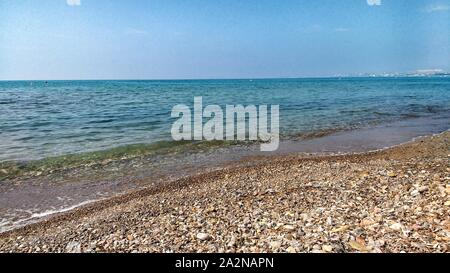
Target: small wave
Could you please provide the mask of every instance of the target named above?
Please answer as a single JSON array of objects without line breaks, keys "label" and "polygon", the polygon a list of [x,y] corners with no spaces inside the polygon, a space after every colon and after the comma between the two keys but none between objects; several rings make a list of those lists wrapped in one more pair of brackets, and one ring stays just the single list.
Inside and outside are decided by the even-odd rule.
[{"label": "small wave", "polygon": [[413,103],[415,104],[410,104],[405,108],[409,110],[409,112],[415,113],[419,113],[436,114],[441,112],[445,110],[442,106],[438,105],[427,105],[417,104]]},{"label": "small wave", "polygon": [[419,118],[420,116],[419,114],[409,113],[405,113],[407,114],[402,114],[401,117],[404,118],[408,118],[406,119],[413,118]]},{"label": "small wave", "polygon": [[343,114],[351,115],[356,114],[364,113],[368,110],[362,109],[348,109],[346,110],[341,110],[339,111],[342,115]]},{"label": "small wave", "polygon": [[439,113],[441,109],[441,107],[440,106],[430,105],[432,106],[427,106],[426,108],[427,112],[432,113]]},{"label": "small wave", "polygon": [[326,136],[343,131],[347,130],[349,129],[341,128],[331,128],[329,129],[323,129],[312,131],[299,133],[294,136],[294,138],[305,140],[323,137]]},{"label": "small wave", "polygon": [[40,213],[36,213],[32,214],[30,218],[25,219],[24,221],[30,220],[43,218],[48,216],[56,214],[65,212],[70,211],[79,207],[90,204],[97,201],[99,201],[102,199],[99,199],[95,200],[91,200],[85,201],[75,205],[68,207],[55,210],[48,210]]},{"label": "small wave", "polygon": [[395,116],[391,113],[385,112],[378,112],[377,111],[373,112],[374,115],[381,116]]},{"label": "small wave", "polygon": [[87,152],[76,154],[70,154],[22,162],[12,161],[0,161],[0,180],[12,178],[31,173],[39,172],[45,174],[50,172],[83,166],[101,165],[105,160],[109,162],[127,160],[138,157],[147,156],[162,155],[172,153],[194,152],[212,148],[232,145],[236,142],[222,141],[178,141],[169,140],[165,141],[160,141],[148,144],[131,144],[97,151]]},{"label": "small wave", "polygon": [[26,137],[22,137],[15,140],[19,141],[26,141],[34,139],[34,137],[32,136],[28,136]]},{"label": "small wave", "polygon": [[115,119],[105,119],[101,120],[95,120],[87,122],[89,124],[97,124],[110,123],[115,121]]},{"label": "small wave", "polygon": [[94,200],[88,200],[71,206],[58,209],[44,211],[39,213],[33,213],[30,217],[13,221],[14,220],[4,220],[0,221],[0,233],[5,232],[31,224],[36,223],[43,220],[47,217],[57,214],[67,212],[86,205],[103,200],[101,199],[96,199]]}]

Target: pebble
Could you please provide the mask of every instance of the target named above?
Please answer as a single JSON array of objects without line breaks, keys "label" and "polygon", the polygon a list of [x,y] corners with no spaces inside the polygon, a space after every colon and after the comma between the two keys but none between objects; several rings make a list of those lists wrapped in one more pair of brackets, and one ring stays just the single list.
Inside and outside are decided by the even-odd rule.
[{"label": "pebble", "polygon": [[203,233],[199,233],[196,235],[197,239],[198,239],[202,241],[205,241],[210,239],[211,238],[209,234]]},{"label": "pebble", "polygon": [[398,223],[393,223],[395,224],[390,225],[390,229],[397,231],[401,231],[403,227],[402,224]]},{"label": "pebble", "polygon": [[424,186],[420,187],[417,189],[419,193],[422,193],[428,191],[428,187],[427,186]]},{"label": "pebble", "polygon": [[420,194],[419,190],[415,189],[416,190],[411,191],[411,196],[416,196],[420,195]]},{"label": "pebble", "polygon": [[328,245],[323,245],[322,248],[323,251],[328,252],[332,252],[333,248],[332,246]]},{"label": "pebble", "polygon": [[283,227],[283,231],[284,230],[288,232],[292,232],[295,231],[296,228],[294,226],[290,225],[284,225]]},{"label": "pebble", "polygon": [[296,249],[295,248],[291,246],[292,247],[288,247],[286,251],[289,253],[297,253]]},{"label": "pebble", "polygon": [[236,237],[234,236],[233,235],[227,245],[229,247],[234,247],[236,244]]},{"label": "pebble", "polygon": [[390,171],[386,174],[390,177],[396,177],[397,175],[395,172],[391,171]]},{"label": "pebble", "polygon": [[354,249],[362,252],[366,252],[367,250],[366,246],[360,243],[361,242],[354,241],[350,241],[349,243],[350,247]]},{"label": "pebble", "polygon": [[277,241],[271,241],[273,242],[269,242],[269,244],[273,251],[274,249],[275,251],[279,249],[281,246],[282,245],[281,242]]},{"label": "pebble", "polygon": [[79,242],[73,241],[68,243],[65,249],[66,252],[71,253],[81,253],[81,244]]}]

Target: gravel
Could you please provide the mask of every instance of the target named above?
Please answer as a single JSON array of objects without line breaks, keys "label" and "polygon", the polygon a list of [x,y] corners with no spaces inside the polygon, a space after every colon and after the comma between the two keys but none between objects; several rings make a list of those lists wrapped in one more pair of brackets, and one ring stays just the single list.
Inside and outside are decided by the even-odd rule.
[{"label": "gravel", "polygon": [[304,252],[322,253],[339,252],[449,252],[450,238],[450,133],[446,132],[436,136],[418,139],[414,142],[382,151],[356,155],[318,156],[297,155],[272,157],[254,166],[232,168],[182,179],[173,184],[160,188],[150,188],[90,205],[17,230],[0,234],[0,252],[238,252],[285,252],[289,253]]}]

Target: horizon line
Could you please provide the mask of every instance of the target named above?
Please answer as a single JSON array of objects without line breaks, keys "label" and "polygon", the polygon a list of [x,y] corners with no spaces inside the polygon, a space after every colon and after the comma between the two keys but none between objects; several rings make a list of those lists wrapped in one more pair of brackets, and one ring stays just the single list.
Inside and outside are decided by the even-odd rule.
[{"label": "horizon line", "polygon": [[287,79],[319,79],[342,78],[384,78],[407,77],[419,77],[442,76],[450,76],[450,73],[446,72],[443,72],[438,74],[423,75],[417,74],[396,74],[388,75],[378,74],[354,75],[330,76],[310,76],[288,77],[256,77],[252,78],[248,77],[244,78],[163,78],[159,79],[155,78],[153,79],[149,78],[143,79],[134,78],[110,79],[106,78],[102,79],[101,78],[83,79],[0,79],[0,82],[15,82],[26,81],[30,82],[35,81],[35,82],[74,81],[188,81],[215,80],[264,80]]}]

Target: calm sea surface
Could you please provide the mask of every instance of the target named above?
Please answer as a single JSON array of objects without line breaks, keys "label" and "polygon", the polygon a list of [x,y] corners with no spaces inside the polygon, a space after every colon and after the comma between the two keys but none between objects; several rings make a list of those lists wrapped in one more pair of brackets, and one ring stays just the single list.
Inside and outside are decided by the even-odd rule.
[{"label": "calm sea surface", "polygon": [[0,82],[0,161],[41,159],[51,156],[102,150],[132,144],[171,140],[170,129],[174,120],[170,116],[171,108],[177,104],[186,104],[192,107],[194,96],[203,96],[203,105],[216,104],[223,106],[227,104],[280,104],[281,133],[284,138],[306,133],[312,133],[324,130],[350,129],[406,119],[437,116],[442,117],[450,117],[450,77],[429,77],[427,78],[370,78],[227,80],[145,81],[33,81]]}]

